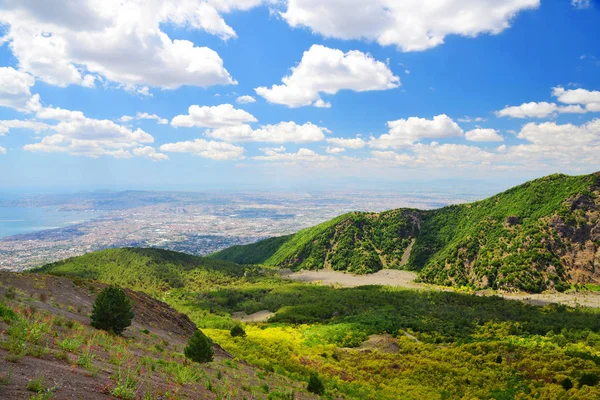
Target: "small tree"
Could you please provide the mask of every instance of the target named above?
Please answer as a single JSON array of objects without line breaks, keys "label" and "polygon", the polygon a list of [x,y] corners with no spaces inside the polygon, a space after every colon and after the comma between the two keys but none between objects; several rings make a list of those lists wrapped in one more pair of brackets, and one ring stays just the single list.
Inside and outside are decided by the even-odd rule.
[{"label": "small tree", "polygon": [[312,373],[309,378],[307,389],[309,392],[321,395],[325,393],[325,388],[323,383],[319,376],[315,373]]},{"label": "small tree", "polygon": [[238,325],[235,325],[235,326],[231,328],[230,333],[231,336],[234,337],[246,336],[246,333],[242,326]]},{"label": "small tree", "polygon": [[98,295],[93,305],[91,317],[91,325],[95,328],[113,332],[120,335],[126,328],[130,326],[134,315],[131,301],[124,291],[120,288],[114,287],[107,287]]},{"label": "small tree", "polygon": [[192,337],[189,339],[188,344],[184,349],[184,353],[187,358],[199,363],[203,363],[212,361],[214,353],[212,349],[212,344],[209,338],[200,330],[196,330]]}]

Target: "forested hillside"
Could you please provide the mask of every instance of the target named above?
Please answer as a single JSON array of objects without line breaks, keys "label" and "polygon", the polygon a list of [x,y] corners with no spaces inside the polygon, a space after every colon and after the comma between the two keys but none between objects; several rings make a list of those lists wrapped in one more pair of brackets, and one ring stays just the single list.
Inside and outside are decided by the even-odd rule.
[{"label": "forested hillside", "polygon": [[574,177],[557,174],[531,181],[482,201],[427,211],[401,209],[380,213],[350,213],[289,236],[269,239],[255,244],[233,247],[215,254],[212,258],[236,262],[249,262],[298,269],[314,269],[329,268],[357,273],[370,273],[385,268],[399,268],[419,271],[422,281],[444,285],[470,286],[479,288],[514,289],[537,292],[550,288],[564,290],[573,282],[600,283],[600,272],[595,271],[600,264],[600,173]]}]

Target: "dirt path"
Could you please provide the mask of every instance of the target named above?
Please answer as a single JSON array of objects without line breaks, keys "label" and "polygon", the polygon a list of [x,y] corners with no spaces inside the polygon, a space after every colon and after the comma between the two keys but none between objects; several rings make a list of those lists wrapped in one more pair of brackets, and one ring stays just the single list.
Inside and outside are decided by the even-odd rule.
[{"label": "dirt path", "polygon": [[[417,276],[415,272],[395,270],[381,270],[376,273],[367,275],[357,275],[329,270],[320,270],[318,271],[284,272],[281,276],[294,280],[302,282],[344,287],[353,287],[369,285],[382,285],[415,289],[447,291],[453,291],[451,287],[444,287],[414,282]],[[479,296],[489,296],[496,295],[508,299],[518,300],[532,305],[543,305],[553,303],[558,303],[570,306],[580,306],[600,308],[600,293],[592,292],[566,293],[543,293],[539,294],[519,293],[505,293],[486,291],[474,292]]]}]

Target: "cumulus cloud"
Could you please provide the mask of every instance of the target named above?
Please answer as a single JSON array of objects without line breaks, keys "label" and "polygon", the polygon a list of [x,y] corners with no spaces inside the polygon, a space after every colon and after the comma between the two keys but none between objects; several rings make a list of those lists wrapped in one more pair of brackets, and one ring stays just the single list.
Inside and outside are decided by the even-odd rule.
[{"label": "cumulus cloud", "polygon": [[27,111],[27,104],[32,95],[30,89],[35,83],[34,77],[24,72],[18,71],[11,67],[0,67],[0,106],[9,107],[21,111]]},{"label": "cumulus cloud", "polygon": [[465,137],[467,141],[482,142],[499,142],[505,139],[500,135],[496,129],[484,128],[476,128],[465,133]]},{"label": "cumulus cloud", "polygon": [[594,112],[600,112],[600,91],[592,91],[580,88],[576,89],[566,90],[561,86],[553,88],[553,96],[557,97],[561,103],[573,105],[584,105],[587,111]]},{"label": "cumulus cloud", "polygon": [[12,129],[22,129],[31,130],[35,132],[35,133],[39,133],[45,130],[49,129],[49,125],[45,123],[37,121],[31,120],[0,120],[0,137],[6,134]]},{"label": "cumulus cloud", "polygon": [[430,120],[423,118],[413,117],[387,122],[389,132],[377,138],[372,137],[369,143],[370,147],[382,149],[391,148],[397,148],[411,146],[420,140],[426,138],[439,138],[462,137],[463,131],[451,118],[444,114],[441,114]]},{"label": "cumulus cloud", "polygon": [[308,122],[302,125],[291,121],[287,122],[282,122],[272,125],[265,125],[258,129],[253,129],[248,125],[241,125],[216,129],[207,133],[208,136],[228,142],[260,142],[283,143],[289,142],[296,143],[305,143],[321,141],[325,138],[326,129]]},{"label": "cumulus cloud", "polygon": [[600,119],[595,119],[581,125],[567,124],[558,124],[554,122],[547,122],[539,124],[529,123],[523,126],[517,137],[529,143],[513,146],[509,146],[506,150],[506,156],[516,162],[522,162],[526,160],[529,164],[548,165],[570,169],[577,167],[593,168],[600,165],[599,153],[600,155]]},{"label": "cumulus cloud", "polygon": [[359,0],[288,0],[287,7],[280,14],[291,27],[305,27],[326,37],[351,40],[363,40],[374,41],[384,46],[393,45],[404,51],[421,51],[441,45],[447,35],[459,35],[469,37],[474,37],[482,33],[497,34],[510,27],[511,20],[522,10],[538,8],[541,0],[496,0],[492,1],[470,0],[451,0],[447,1],[427,0],[373,0],[369,1]]},{"label": "cumulus cloud", "polygon": [[[4,0],[0,14],[0,22],[8,27],[5,39],[17,60],[20,69],[51,85],[64,86],[71,84],[93,87],[97,81],[106,79],[128,90],[148,94],[148,85],[173,90],[183,85],[206,86],[237,83],[225,68],[219,55],[210,48],[196,46],[188,40],[173,40],[160,28],[166,23],[195,30],[202,30],[225,39],[236,36],[234,30],[226,24],[213,4],[200,0],[175,1],[171,0],[121,1],[87,0],[76,1],[62,0],[42,2],[34,0]],[[228,8],[220,8],[224,12],[245,7],[230,1]]]},{"label": "cumulus cloud", "polygon": [[162,153],[156,152],[156,151],[153,147],[149,146],[145,146],[143,147],[135,148],[133,151],[134,155],[151,159],[151,160],[156,161],[168,160],[168,156]]},{"label": "cumulus cloud", "polygon": [[493,162],[498,160],[497,154],[487,151],[475,146],[455,144],[440,144],[436,142],[428,144],[418,143],[411,148],[409,153],[398,153],[391,151],[371,151],[374,159],[388,164],[408,166],[429,169],[452,168],[461,168],[472,166],[484,165],[488,166]]},{"label": "cumulus cloud", "polygon": [[326,148],[326,152],[330,154],[338,154],[346,151],[346,149],[342,147],[335,147],[329,146]]},{"label": "cumulus cloud", "polygon": [[507,106],[503,109],[496,112],[497,117],[527,118],[544,118],[555,115],[559,113],[573,113],[600,112],[600,91],[591,91],[579,88],[580,89],[567,90],[560,86],[552,89],[552,96],[556,97],[557,101],[567,105],[559,105],[555,103],[541,102],[533,102],[525,103],[519,106]]},{"label": "cumulus cloud", "polygon": [[237,96],[236,102],[239,104],[247,104],[256,102],[256,99],[253,97],[249,95],[243,95],[238,97]]},{"label": "cumulus cloud", "polygon": [[362,138],[358,137],[354,138],[327,138],[326,141],[327,143],[339,148],[343,148],[360,149],[366,146],[366,142]]},{"label": "cumulus cloud", "polygon": [[232,127],[251,122],[256,122],[257,120],[252,114],[240,109],[236,109],[230,104],[223,104],[216,106],[203,106],[193,105],[189,107],[187,115],[178,115],[171,120],[171,125],[175,127],[202,127],[209,128]]},{"label": "cumulus cloud", "polygon": [[0,148],[0,155],[6,154],[7,152],[6,148],[2,147],[1,145]]},{"label": "cumulus cloud", "polygon": [[328,161],[332,159],[331,157],[318,154],[312,150],[305,148],[301,148],[295,153],[287,153],[283,152],[278,149],[268,148],[260,149],[265,155],[252,157],[254,160],[274,162],[294,163],[301,162],[317,162]]},{"label": "cumulus cloud", "polygon": [[188,141],[164,144],[159,149],[164,152],[190,153],[193,155],[216,160],[227,160],[242,159],[245,149],[242,147],[234,145],[230,143],[213,141],[209,141],[202,139],[196,139],[192,141]]},{"label": "cumulus cloud", "polygon": [[144,144],[153,143],[154,139],[151,135],[140,129],[133,130],[109,120],[92,119],[85,116],[83,112],[42,105],[38,95],[34,95],[28,103],[29,112],[35,112],[36,118],[46,120],[59,121],[53,125],[30,120],[21,122],[21,126],[8,126],[31,129],[37,132],[48,133],[39,142],[25,145],[24,150],[34,152],[59,152],[95,158],[106,155],[118,158],[128,158],[132,157],[130,150]]},{"label": "cumulus cloud", "polygon": [[156,120],[158,124],[165,125],[163,124],[168,124],[168,120],[164,118],[162,118],[155,114],[151,114],[144,112],[139,112],[134,116],[129,116],[125,115],[118,119],[122,122],[126,123],[135,120]]},{"label": "cumulus cloud", "polygon": [[283,78],[281,85],[274,85],[270,88],[266,87],[259,87],[255,89],[256,93],[271,103],[281,104],[291,107],[299,107],[312,105],[318,107],[331,107],[330,103],[321,100],[320,93],[324,93],[332,95],[341,90],[352,90],[357,92],[392,89],[400,86],[400,78],[395,76],[386,64],[376,60],[368,54],[356,50],[345,53],[340,50],[334,49],[319,45],[313,45],[310,49],[304,52],[302,59],[298,65],[292,68],[291,74]]}]

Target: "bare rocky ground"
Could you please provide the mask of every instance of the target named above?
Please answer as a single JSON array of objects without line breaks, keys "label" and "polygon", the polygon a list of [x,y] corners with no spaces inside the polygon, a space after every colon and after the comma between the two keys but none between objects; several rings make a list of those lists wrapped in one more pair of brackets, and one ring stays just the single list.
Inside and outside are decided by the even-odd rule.
[{"label": "bare rocky ground", "polygon": [[[282,276],[296,281],[343,287],[353,287],[369,285],[381,285],[426,290],[454,291],[451,288],[415,282],[417,274],[409,271],[393,270],[381,270],[376,273],[367,275],[355,275],[338,271],[328,270],[320,270],[316,271],[302,271],[293,273],[289,271],[283,272]],[[566,293],[552,292],[536,294],[524,293],[510,293],[486,290],[473,293],[479,296],[489,296],[494,295],[509,299],[523,301],[530,304],[541,305],[552,303],[558,303],[570,306],[579,306],[600,308],[600,293],[594,292],[586,292]]]},{"label": "bare rocky ground", "polygon": [[[17,312],[20,320],[28,321],[29,332],[25,332],[22,341],[26,351],[18,352],[9,332],[15,321],[0,320],[0,399],[50,398],[55,399],[97,399],[114,398],[115,387],[123,384],[123,376],[128,374],[137,381],[133,397],[119,396],[123,398],[181,399],[266,399],[275,392],[282,394],[294,391],[295,399],[316,398],[305,391],[305,383],[290,380],[280,375],[267,372],[236,359],[216,344],[214,362],[200,365],[189,361],[182,355],[183,349],[196,327],[188,317],[173,310],[169,306],[142,293],[126,290],[134,302],[135,317],[131,326],[119,337],[89,327],[89,315],[95,297],[105,285],[94,282],[42,275],[8,273],[0,272],[0,300],[9,308]],[[29,388],[30,382],[41,377],[45,390],[37,394]],[[65,351],[62,343],[67,338],[80,342],[77,349]],[[47,328],[37,341],[31,340],[35,330],[43,326]],[[80,360],[86,355],[92,359],[87,365]]]}]

